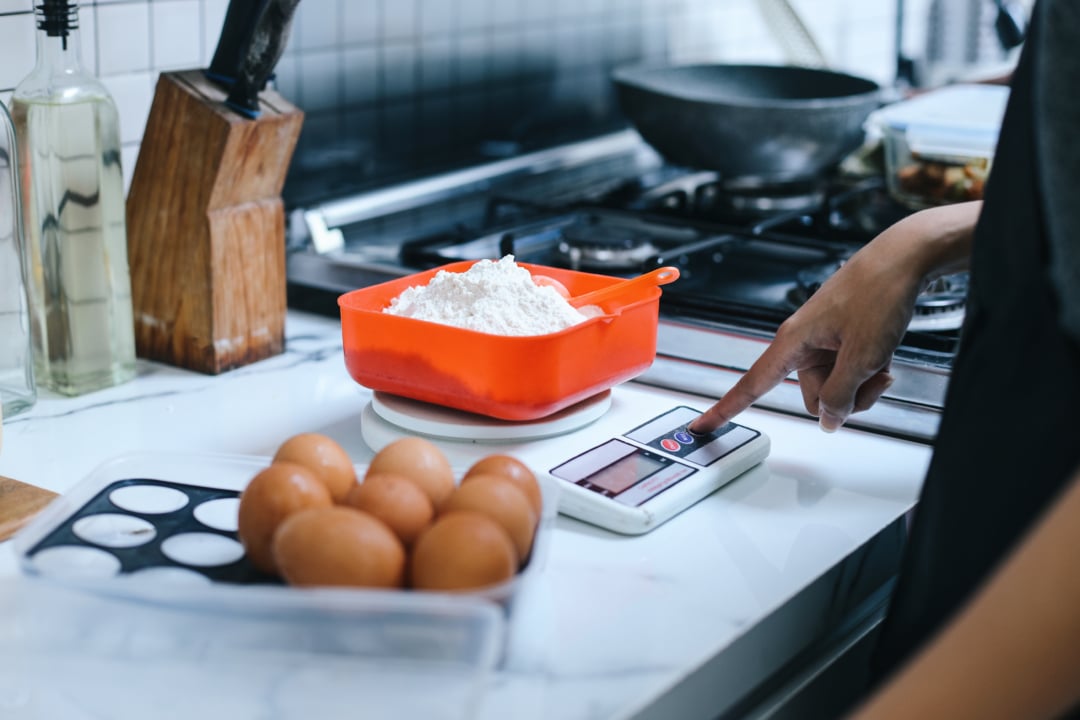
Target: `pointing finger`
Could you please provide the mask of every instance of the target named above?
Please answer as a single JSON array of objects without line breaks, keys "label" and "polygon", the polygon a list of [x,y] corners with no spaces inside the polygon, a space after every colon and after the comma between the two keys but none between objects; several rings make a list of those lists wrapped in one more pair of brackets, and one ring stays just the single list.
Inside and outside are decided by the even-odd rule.
[{"label": "pointing finger", "polygon": [[688,425],[689,431],[701,434],[707,434],[724,425],[741,412],[750,406],[782,381],[793,369],[792,353],[778,340],[770,345],[760,357],[743,376],[719,401]]}]

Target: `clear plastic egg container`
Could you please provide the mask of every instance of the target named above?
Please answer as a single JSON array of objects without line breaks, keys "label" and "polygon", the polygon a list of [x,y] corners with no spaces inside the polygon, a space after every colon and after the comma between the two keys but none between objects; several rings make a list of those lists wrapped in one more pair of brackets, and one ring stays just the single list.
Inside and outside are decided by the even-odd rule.
[{"label": "clear plastic egg container", "polygon": [[[401,683],[430,675],[447,686],[452,708],[464,707],[480,679],[501,663],[513,607],[543,567],[556,510],[553,489],[541,478],[544,508],[531,556],[519,574],[508,583],[476,592],[455,594],[351,588],[294,588],[258,572],[247,561],[235,530],[239,495],[251,478],[270,463],[270,458],[220,455],[156,455],[129,455],[106,462],[44,510],[15,537],[13,542],[27,587],[39,598],[32,604],[38,617],[53,603],[59,624],[71,623],[67,648],[78,648],[89,625],[107,633],[100,619],[113,617],[120,638],[111,640],[110,648],[147,644],[139,629],[149,629],[164,661],[179,662],[189,653],[195,670],[208,645],[218,654],[241,656],[269,679],[280,662],[323,663],[377,667],[376,674],[401,673],[370,689],[394,711],[385,716],[458,717],[402,704],[424,703],[421,698],[396,698]],[[35,648],[54,660],[51,646]],[[46,635],[55,643],[56,625]],[[361,478],[366,468],[356,467]]]}]

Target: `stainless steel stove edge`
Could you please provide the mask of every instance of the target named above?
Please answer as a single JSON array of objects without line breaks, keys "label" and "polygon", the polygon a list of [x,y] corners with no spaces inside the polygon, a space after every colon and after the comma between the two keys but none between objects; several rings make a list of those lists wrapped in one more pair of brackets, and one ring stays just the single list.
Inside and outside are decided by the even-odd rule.
[{"label": "stainless steel stove edge", "polygon": [[659,156],[636,131],[627,129],[510,158],[490,162],[374,189],[307,207],[293,209],[290,214],[289,242],[292,247],[310,246],[317,254],[338,251],[344,247],[344,239],[340,227],[350,224],[429,206],[439,202],[460,198],[475,192],[493,192],[515,178],[552,174],[609,158],[622,156],[635,158],[643,168],[660,164]]},{"label": "stainless steel stove edge", "polygon": [[[636,378],[636,382],[717,398],[728,392],[765,349],[772,338],[767,334],[720,326],[709,327],[662,317],[658,331],[657,356],[652,366]],[[891,388],[870,410],[852,415],[847,426],[930,444],[936,436],[949,373],[945,368],[896,359],[891,368],[896,380]],[[792,376],[761,398],[757,406],[809,418],[796,378]]]}]

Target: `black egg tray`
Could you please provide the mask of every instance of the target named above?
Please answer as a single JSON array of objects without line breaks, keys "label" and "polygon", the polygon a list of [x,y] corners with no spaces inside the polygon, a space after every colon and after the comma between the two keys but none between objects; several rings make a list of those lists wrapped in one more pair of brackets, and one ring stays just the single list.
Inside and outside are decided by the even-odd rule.
[{"label": "black egg tray", "polygon": [[[86,547],[112,554],[120,563],[119,575],[128,574],[151,568],[177,568],[198,573],[215,582],[242,584],[282,585],[280,579],[257,570],[244,555],[235,561],[219,565],[197,565],[176,561],[163,552],[162,546],[169,538],[186,533],[206,533],[219,535],[240,543],[236,532],[213,527],[202,522],[195,515],[195,510],[204,503],[215,500],[238,498],[240,493],[234,490],[206,487],[149,478],[129,478],[116,480],[107,485],[28,550],[26,555],[31,558],[42,550],[64,547]],[[147,542],[128,547],[116,547],[85,540],[75,530],[75,525],[82,519],[101,514],[130,516],[150,523],[155,531],[154,537]],[[189,500],[181,507],[168,512],[140,512],[118,506],[110,497],[114,491],[129,486],[154,486],[183,492]]]}]

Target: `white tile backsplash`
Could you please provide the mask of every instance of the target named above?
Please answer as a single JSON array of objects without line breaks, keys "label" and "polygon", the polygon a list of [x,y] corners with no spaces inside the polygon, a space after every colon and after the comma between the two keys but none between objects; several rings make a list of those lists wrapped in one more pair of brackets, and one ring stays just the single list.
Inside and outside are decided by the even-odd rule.
[{"label": "white tile backsplash", "polygon": [[[414,37],[417,29],[417,8],[418,0],[382,0],[380,17],[382,33],[382,38],[386,41],[397,41]],[[452,0],[443,0],[449,2]]]},{"label": "white tile backsplash", "polygon": [[349,0],[306,0],[298,5],[292,31],[291,41],[296,49],[325,49],[335,47],[341,43],[341,39],[338,9],[340,2],[349,2]]},{"label": "white tile backsplash", "polygon": [[80,55],[84,68],[93,73],[98,74],[98,52],[96,8],[82,6],[79,11],[79,18],[81,49]]},{"label": "white tile backsplash", "polygon": [[426,93],[447,91],[452,85],[454,76],[454,62],[455,44],[449,36],[443,36],[432,38],[422,38],[420,48],[420,90]]},{"label": "white tile backsplash", "polygon": [[457,25],[460,30],[468,32],[490,27],[492,23],[492,16],[491,7],[494,0],[457,0]]},{"label": "white tile backsplash", "polygon": [[331,110],[340,104],[339,84],[342,77],[340,66],[340,53],[332,49],[308,52],[299,56],[300,95],[298,101],[309,111]]},{"label": "white tile backsplash", "polygon": [[491,54],[491,48],[488,34],[479,32],[463,33],[458,35],[455,47],[455,60],[456,84],[460,86],[478,86],[486,82],[489,78],[489,62]]},{"label": "white tile backsplash", "polygon": [[288,55],[281,58],[274,71],[273,83],[276,90],[284,97],[289,99],[295,103],[299,103],[301,83],[300,79],[299,58],[294,55]]},{"label": "white tile backsplash", "polygon": [[151,5],[152,45],[152,66],[159,70],[187,69],[201,67],[202,30],[200,20],[199,0],[158,0]]},{"label": "white tile backsplash", "polygon": [[390,100],[395,100],[411,97],[417,91],[417,70],[418,62],[416,45],[412,43],[388,44],[381,45],[380,67],[380,83],[379,90],[383,98]]},{"label": "white tile backsplash", "polygon": [[116,75],[103,76],[101,79],[116,103],[121,119],[120,126],[122,143],[136,143],[141,140],[153,97],[154,85],[157,74],[146,71]]},{"label": "white tile backsplash", "polygon": [[[96,11],[98,51],[98,74],[103,76],[149,70],[151,66],[149,3],[136,2],[99,5]],[[197,42],[197,36],[193,36],[190,41]]]},{"label": "white tile backsplash", "polygon": [[12,89],[33,69],[35,58],[35,35],[33,17],[29,14],[0,16],[0,89]]},{"label": "white tile backsplash", "polygon": [[[610,67],[644,59],[784,62],[786,54],[762,18],[758,0],[304,0],[299,6],[289,44],[277,70],[277,89],[307,111],[302,145],[317,153],[319,133],[343,133],[354,154],[363,155],[385,142],[408,149],[411,142],[436,151],[451,142],[474,142],[472,122],[520,122],[529,109],[548,111],[547,98],[553,93],[570,105],[584,103],[593,113],[606,111]],[[130,179],[159,71],[205,67],[213,56],[229,0],[84,0],[80,9],[84,63],[111,89],[121,113],[125,175]],[[893,40],[896,0],[792,0],[833,67],[889,83],[895,65]],[[34,66],[35,34],[31,0],[0,0],[0,99],[9,100],[12,89]]]},{"label": "white tile backsplash", "polygon": [[452,32],[455,26],[456,18],[456,10],[455,3],[445,0],[419,0],[418,10],[419,14],[419,23],[418,32],[425,37],[435,35],[445,36]]},{"label": "white tile backsplash", "polygon": [[378,97],[379,81],[379,51],[374,45],[365,47],[349,48],[343,52],[343,68],[345,104],[351,106],[368,104],[373,105]]},{"label": "white tile backsplash", "polygon": [[490,17],[491,25],[495,27],[520,26],[523,4],[534,2],[534,0],[496,0],[492,5],[490,13]]},{"label": "white tile backsplash", "polygon": [[[374,0],[342,0],[342,8],[340,21],[343,33],[343,43],[347,45],[373,43],[377,40],[379,31],[379,4]],[[437,0],[446,4],[449,0]]]}]

